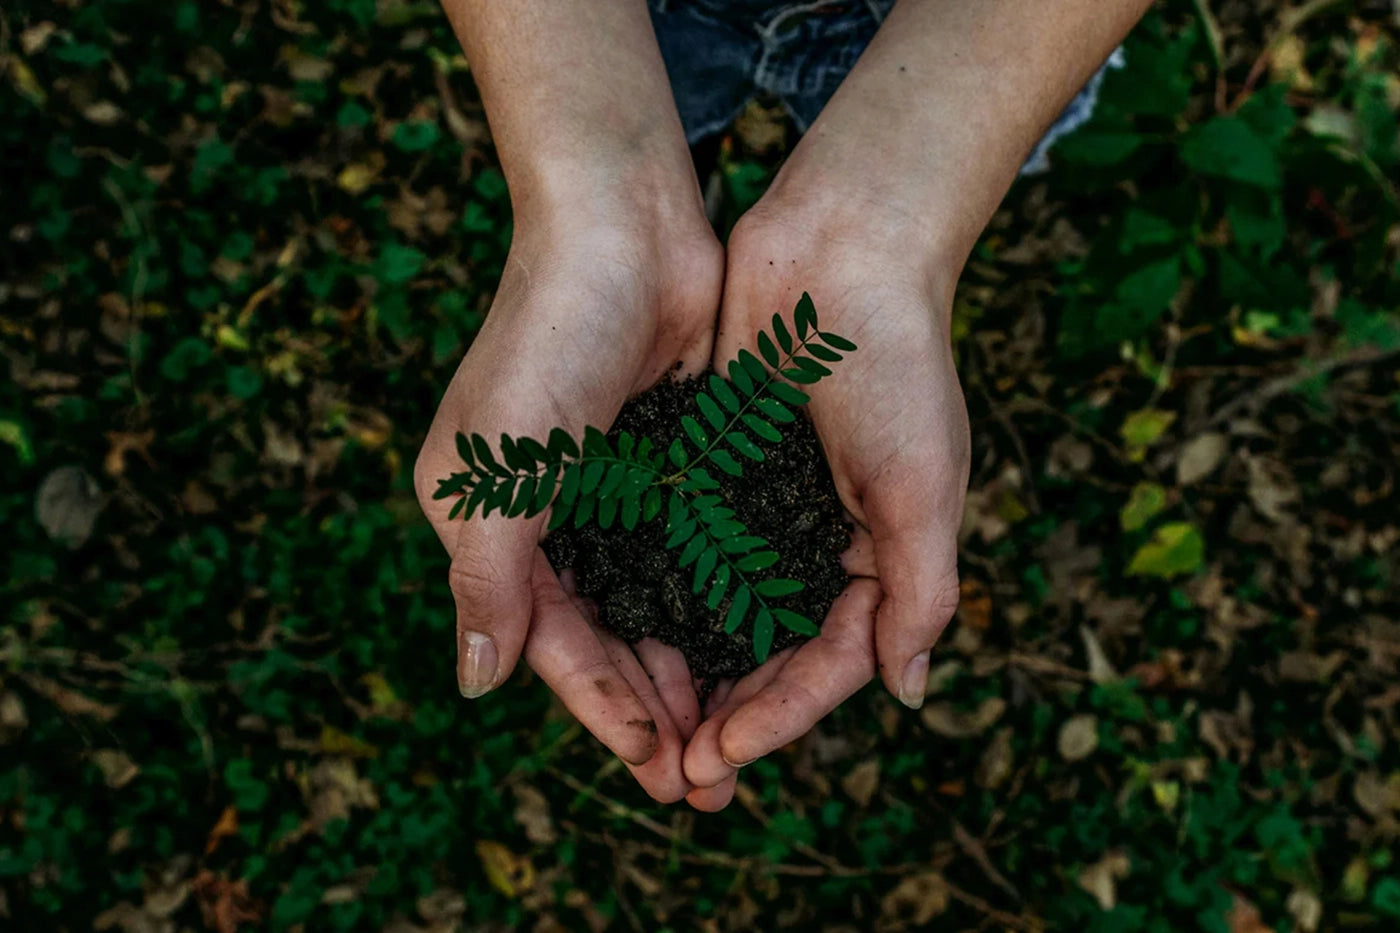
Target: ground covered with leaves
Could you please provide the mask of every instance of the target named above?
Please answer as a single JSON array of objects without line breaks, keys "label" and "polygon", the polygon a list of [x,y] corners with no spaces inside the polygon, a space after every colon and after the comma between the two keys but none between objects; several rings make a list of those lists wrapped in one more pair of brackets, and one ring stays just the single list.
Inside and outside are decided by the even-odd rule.
[{"label": "ground covered with leaves", "polygon": [[[470,705],[453,690],[447,561],[412,497],[410,466],[439,394],[488,307],[510,237],[508,203],[467,69],[436,5],[405,0],[180,0],[160,8],[119,0],[17,2],[0,18],[0,475],[0,927],[16,930],[804,930],[1306,931],[1400,925],[1400,489],[1400,146],[1400,13],[1388,0],[1165,3],[1136,31],[1093,124],[1058,147],[1051,176],[1017,184],[975,251],[958,294],[956,340],[977,445],[963,541],[963,608],[935,654],[931,701],[915,715],[871,687],[801,741],[744,771],[735,806],[716,818],[653,805],[529,675]],[[721,146],[718,188],[729,219],[759,192],[792,137],[770,107],[755,105]]]}]

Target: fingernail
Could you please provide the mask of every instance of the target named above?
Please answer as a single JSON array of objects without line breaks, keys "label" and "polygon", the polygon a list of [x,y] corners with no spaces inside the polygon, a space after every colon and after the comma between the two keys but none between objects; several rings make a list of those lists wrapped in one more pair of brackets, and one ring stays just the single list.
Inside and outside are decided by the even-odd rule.
[{"label": "fingernail", "polygon": [[918,709],[923,705],[927,686],[930,652],[924,651],[914,657],[908,664],[903,675],[898,698],[905,705],[912,709]]},{"label": "fingernail", "polygon": [[722,754],[722,758],[727,765],[736,769],[744,767],[753,763],[757,758],[751,758],[742,762],[736,762],[730,761],[727,757]]},{"label": "fingernail", "polygon": [[496,678],[498,663],[497,649],[490,637],[479,632],[464,631],[459,638],[458,671],[459,691],[464,698],[473,699],[481,696],[490,690]]}]

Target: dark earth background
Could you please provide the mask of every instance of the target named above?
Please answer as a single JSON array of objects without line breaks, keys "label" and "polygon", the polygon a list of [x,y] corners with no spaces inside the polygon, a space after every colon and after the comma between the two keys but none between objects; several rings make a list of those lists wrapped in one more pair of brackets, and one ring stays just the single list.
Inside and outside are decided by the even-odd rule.
[{"label": "dark earth background", "polygon": [[[7,930],[853,930],[1297,931],[1396,928],[1400,921],[1400,681],[1400,317],[1399,13],[1391,0],[1163,2],[1134,34],[1093,125],[1058,148],[1052,176],[1018,183],[977,247],[958,293],[955,336],[976,444],[963,540],[963,606],[935,654],[930,702],[916,715],[871,686],[802,740],[744,771],[734,806],[716,818],[655,805],[523,668],[508,688],[467,704],[454,691],[446,559],[413,498],[410,467],[439,395],[490,304],[510,236],[508,204],[467,66],[435,3],[393,0],[10,1],[0,14],[0,442],[0,926]],[[725,220],[756,198],[793,136],[773,107],[755,104],[719,148]]]}]

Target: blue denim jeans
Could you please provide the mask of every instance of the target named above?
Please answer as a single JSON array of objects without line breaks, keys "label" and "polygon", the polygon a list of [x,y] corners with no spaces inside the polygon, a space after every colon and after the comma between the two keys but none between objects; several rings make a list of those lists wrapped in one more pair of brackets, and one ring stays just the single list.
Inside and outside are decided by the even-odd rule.
[{"label": "blue denim jeans", "polygon": [[[804,3],[776,0],[649,0],[652,19],[687,138],[692,144],[725,128],[755,94],[766,93],[780,98],[801,132],[810,126],[876,32],[896,0],[810,0]],[[1089,120],[1106,70],[1123,65],[1121,48],[1101,67],[1046,133],[1021,170],[1024,175],[1042,172],[1049,167],[1047,153],[1053,142]]]}]

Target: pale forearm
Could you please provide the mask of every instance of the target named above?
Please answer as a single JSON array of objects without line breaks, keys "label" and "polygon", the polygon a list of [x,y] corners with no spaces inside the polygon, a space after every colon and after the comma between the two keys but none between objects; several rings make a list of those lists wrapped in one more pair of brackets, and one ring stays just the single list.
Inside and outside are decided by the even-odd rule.
[{"label": "pale forearm", "polygon": [[882,220],[894,240],[909,245],[911,234],[924,236],[959,264],[1004,195],[1029,151],[1072,96],[1097,69],[1150,5],[1150,0],[901,0],[779,176],[771,196],[777,201],[827,202],[827,212],[865,211]]},{"label": "pale forearm", "polygon": [[700,202],[682,130],[644,0],[443,0],[443,5],[464,48],[483,101],[518,219],[540,206],[572,199],[581,203],[622,193],[642,203]]}]

